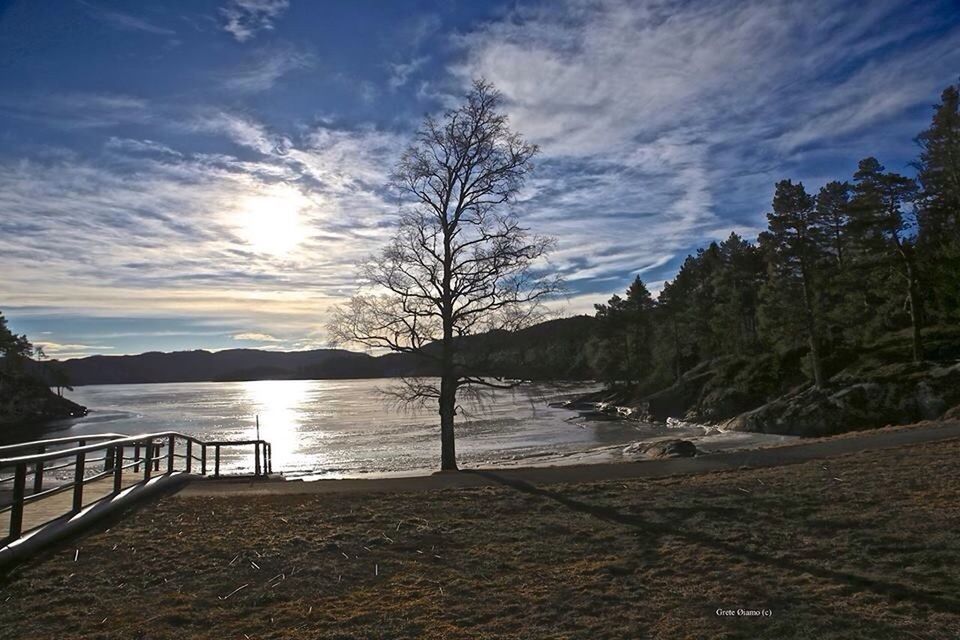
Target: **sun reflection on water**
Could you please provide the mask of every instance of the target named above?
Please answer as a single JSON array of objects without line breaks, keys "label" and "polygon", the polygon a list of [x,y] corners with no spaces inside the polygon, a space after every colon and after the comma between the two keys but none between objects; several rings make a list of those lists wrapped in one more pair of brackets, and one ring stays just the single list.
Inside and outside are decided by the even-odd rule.
[{"label": "sun reflection on water", "polygon": [[[311,385],[310,381],[251,381],[243,384],[246,401],[250,404],[253,414],[259,415],[260,427],[260,438],[271,443],[275,471],[292,460],[306,443],[302,442]],[[256,436],[256,425],[252,422],[246,435],[252,439]]]}]

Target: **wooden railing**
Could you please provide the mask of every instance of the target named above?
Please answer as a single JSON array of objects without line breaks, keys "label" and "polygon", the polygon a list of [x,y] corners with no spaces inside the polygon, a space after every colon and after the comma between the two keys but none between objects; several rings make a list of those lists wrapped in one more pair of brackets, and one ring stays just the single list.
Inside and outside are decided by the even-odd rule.
[{"label": "wooden railing", "polygon": [[[107,478],[113,479],[112,493],[99,499],[115,495],[134,484],[148,482],[154,475],[180,473],[208,475],[208,467],[212,467],[214,477],[220,477],[222,448],[253,446],[254,459],[253,472],[256,477],[272,473],[272,448],[269,442],[260,439],[235,441],[203,441],[191,436],[171,431],[131,436],[116,434],[101,434],[44,440],[0,447],[0,514],[10,512],[9,530],[4,544],[20,537],[23,533],[23,512],[26,505],[65,491],[73,490],[71,514],[78,512],[85,506],[83,494],[85,485]],[[72,480],[52,485],[47,480],[52,472],[65,470]],[[129,483],[131,473],[136,483]],[[212,463],[208,453],[212,447]],[[28,492],[28,476],[32,479]]]}]

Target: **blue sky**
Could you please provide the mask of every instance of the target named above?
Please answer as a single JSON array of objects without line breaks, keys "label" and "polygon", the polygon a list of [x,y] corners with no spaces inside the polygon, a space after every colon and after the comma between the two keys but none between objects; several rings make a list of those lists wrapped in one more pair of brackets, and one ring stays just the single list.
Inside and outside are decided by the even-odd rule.
[{"label": "blue sky", "polygon": [[398,210],[383,183],[422,116],[455,103],[473,77],[487,77],[503,92],[513,127],[542,147],[537,170],[515,206],[529,227],[559,239],[550,264],[565,276],[572,295],[555,306],[559,313],[585,312],[640,274],[656,291],[694,249],[736,231],[752,238],[763,225],[775,181],[789,176],[811,188],[851,174],[860,158],[874,154],[889,168],[907,173],[917,150],[912,138],[925,127],[941,90],[960,76],[960,9],[953,0],[845,2],[831,0],[730,2],[309,2],[305,0],[223,0],[146,3],[81,0],[0,2],[0,307],[15,330],[27,333],[53,357],[181,349],[247,347],[297,349],[327,346],[323,328],[330,308],[354,292],[358,264],[389,238]]}]

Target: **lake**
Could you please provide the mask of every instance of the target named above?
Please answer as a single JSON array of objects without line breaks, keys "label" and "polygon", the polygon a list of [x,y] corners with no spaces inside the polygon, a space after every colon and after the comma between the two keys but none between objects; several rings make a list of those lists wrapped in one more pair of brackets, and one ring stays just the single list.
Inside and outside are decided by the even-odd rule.
[{"label": "lake", "polygon": [[[107,432],[134,434],[174,430],[210,440],[245,439],[256,437],[255,417],[259,415],[261,437],[272,443],[274,471],[306,479],[433,472],[439,465],[439,419],[435,406],[401,408],[381,391],[397,384],[396,379],[369,380],[317,380],[105,385],[79,387],[66,395],[91,409],[88,416],[56,424],[44,437]],[[537,465],[615,459],[626,444],[666,435],[703,439],[704,429],[690,425],[674,427],[613,420],[592,420],[566,409],[548,406],[549,402],[597,388],[581,384],[550,385],[529,383],[513,391],[492,391],[481,405],[466,403],[456,421],[457,451],[461,466]],[[750,434],[732,434],[728,437],[712,437],[716,449],[742,444],[749,446],[771,439]],[[237,471],[252,464],[252,456],[224,451],[224,472]]]}]

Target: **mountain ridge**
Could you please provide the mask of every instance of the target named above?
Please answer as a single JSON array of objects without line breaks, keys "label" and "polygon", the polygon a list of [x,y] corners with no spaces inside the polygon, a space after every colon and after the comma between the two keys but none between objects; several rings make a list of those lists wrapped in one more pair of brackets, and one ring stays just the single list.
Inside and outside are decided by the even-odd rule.
[{"label": "mountain ridge", "polygon": [[[339,379],[391,377],[435,374],[434,367],[427,357],[391,352],[379,356],[337,348],[316,349],[301,351],[279,351],[245,348],[216,351],[197,349],[171,352],[153,351],[129,355],[96,355],[49,362],[62,370],[73,385],[241,381],[284,379]],[[595,320],[588,315],[549,320],[514,332],[494,332],[460,338],[461,350],[473,365],[472,369],[484,374],[511,377],[543,378],[559,376],[571,379],[592,378],[594,372],[583,362],[571,356],[579,350],[574,347],[591,335]],[[43,376],[43,366],[35,364],[37,374]],[[571,347],[558,350],[558,344]]]}]

